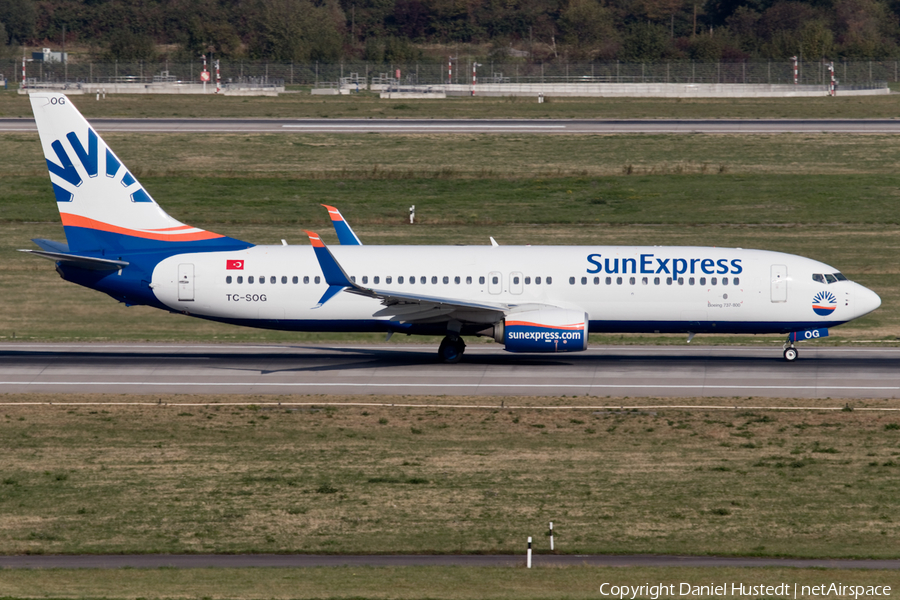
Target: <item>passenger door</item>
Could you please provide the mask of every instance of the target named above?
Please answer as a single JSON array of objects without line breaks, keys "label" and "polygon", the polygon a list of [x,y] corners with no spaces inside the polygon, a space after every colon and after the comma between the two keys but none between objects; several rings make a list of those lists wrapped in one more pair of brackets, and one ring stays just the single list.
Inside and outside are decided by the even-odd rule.
[{"label": "passenger door", "polygon": [[178,301],[194,301],[194,264],[179,264],[178,269]]},{"label": "passenger door", "polygon": [[784,265],[771,265],[771,302],[787,302],[787,267]]}]

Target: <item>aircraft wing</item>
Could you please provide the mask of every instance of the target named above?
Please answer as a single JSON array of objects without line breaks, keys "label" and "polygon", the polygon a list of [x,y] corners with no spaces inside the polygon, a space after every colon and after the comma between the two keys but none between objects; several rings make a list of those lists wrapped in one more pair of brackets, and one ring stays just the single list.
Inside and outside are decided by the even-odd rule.
[{"label": "aircraft wing", "polygon": [[343,291],[380,300],[385,307],[372,316],[387,316],[402,322],[412,322],[445,321],[451,319],[468,322],[485,323],[496,322],[514,310],[521,310],[523,306],[504,303],[478,302],[435,296],[402,292],[394,290],[382,290],[360,286],[349,277],[316,233],[307,231],[326,281],[329,286],[317,305],[321,306],[337,294]]},{"label": "aircraft wing", "polygon": [[327,210],[341,245],[363,245],[338,209],[332,206],[321,204]]}]

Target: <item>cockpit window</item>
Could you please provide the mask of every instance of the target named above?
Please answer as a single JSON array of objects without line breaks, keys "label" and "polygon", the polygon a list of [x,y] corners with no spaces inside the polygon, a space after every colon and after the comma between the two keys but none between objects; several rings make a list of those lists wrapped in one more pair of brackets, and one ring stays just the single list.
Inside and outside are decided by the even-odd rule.
[{"label": "cockpit window", "polygon": [[837,273],[827,274],[813,274],[812,277],[813,281],[820,283],[826,284],[830,284],[839,281],[847,281],[848,279],[842,273],[838,272]]}]

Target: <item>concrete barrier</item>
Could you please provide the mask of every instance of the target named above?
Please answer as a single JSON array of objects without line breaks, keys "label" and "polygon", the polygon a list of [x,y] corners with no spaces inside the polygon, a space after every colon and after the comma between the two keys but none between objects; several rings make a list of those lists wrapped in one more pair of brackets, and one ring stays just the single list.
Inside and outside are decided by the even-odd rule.
[{"label": "concrete barrier", "polygon": [[[94,94],[98,93],[113,94],[216,94],[216,83],[207,83],[205,87],[202,83],[165,82],[167,83],[121,83],[39,84],[24,89],[20,88],[17,93],[22,94],[43,91],[58,91],[70,95]],[[285,91],[284,86],[260,86],[249,84],[235,84],[222,84],[220,94],[228,96],[275,96]]]},{"label": "concrete barrier", "polygon": [[[530,83],[526,84],[506,83],[480,83],[475,86],[475,96],[517,96],[572,97],[650,97],[673,98],[754,98],[777,97],[816,97],[828,95],[827,85],[753,84],[695,84],[667,83],[586,83]],[[837,96],[891,94],[886,83],[882,86],[869,89],[842,89],[838,87]],[[473,89],[470,83],[441,86],[448,96],[471,96]]]}]

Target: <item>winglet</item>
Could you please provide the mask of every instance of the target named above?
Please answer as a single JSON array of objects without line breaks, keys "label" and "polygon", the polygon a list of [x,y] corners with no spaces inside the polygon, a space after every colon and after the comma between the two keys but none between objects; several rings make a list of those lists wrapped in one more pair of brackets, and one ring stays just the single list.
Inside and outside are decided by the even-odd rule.
[{"label": "winglet", "polygon": [[323,305],[334,296],[341,291],[349,287],[356,287],[338,263],[317,233],[309,231],[305,231],[309,238],[326,281],[330,285],[314,308],[317,308]]},{"label": "winglet", "polygon": [[338,209],[332,206],[322,204],[327,210],[341,245],[362,245],[361,242],[343,217]]}]

